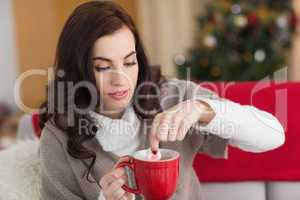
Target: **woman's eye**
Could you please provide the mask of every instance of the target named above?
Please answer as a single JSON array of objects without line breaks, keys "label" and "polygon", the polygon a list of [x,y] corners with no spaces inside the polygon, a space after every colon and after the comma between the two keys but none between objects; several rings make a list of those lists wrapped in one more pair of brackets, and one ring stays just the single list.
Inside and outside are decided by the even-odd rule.
[{"label": "woman's eye", "polygon": [[98,73],[99,72],[105,71],[111,68],[109,67],[95,67],[95,69]]},{"label": "woman's eye", "polygon": [[132,66],[138,64],[135,62],[129,62],[131,63],[126,63],[123,65],[128,66]]}]

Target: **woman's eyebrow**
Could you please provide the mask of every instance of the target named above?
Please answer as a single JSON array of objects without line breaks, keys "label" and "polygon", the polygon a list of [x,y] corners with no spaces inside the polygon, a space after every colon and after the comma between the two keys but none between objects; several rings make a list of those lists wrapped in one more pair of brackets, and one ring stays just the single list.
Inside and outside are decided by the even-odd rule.
[{"label": "woman's eyebrow", "polygon": [[[99,56],[94,57],[91,59],[95,60],[101,60],[111,62],[113,61],[111,59]],[[125,59],[131,56],[132,55],[137,53],[134,51],[131,52],[122,59]]]}]

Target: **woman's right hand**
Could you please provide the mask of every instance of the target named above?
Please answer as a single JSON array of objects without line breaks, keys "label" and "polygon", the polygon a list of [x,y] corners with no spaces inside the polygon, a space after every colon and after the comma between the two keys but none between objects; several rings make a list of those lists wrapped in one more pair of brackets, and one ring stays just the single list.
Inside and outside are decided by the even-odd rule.
[{"label": "woman's right hand", "polygon": [[[124,168],[114,168],[112,171],[106,174],[102,177],[100,181],[100,185],[102,188],[102,192],[106,200],[133,200],[134,198],[134,194],[129,193],[125,191],[122,187],[127,181],[127,177]],[[118,162],[118,163],[122,161],[127,161],[128,158],[121,158]]]}]

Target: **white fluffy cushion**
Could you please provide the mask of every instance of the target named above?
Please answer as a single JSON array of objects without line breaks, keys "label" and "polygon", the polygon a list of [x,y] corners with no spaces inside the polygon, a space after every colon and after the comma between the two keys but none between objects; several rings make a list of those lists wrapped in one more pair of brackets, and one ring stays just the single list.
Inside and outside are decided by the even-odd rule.
[{"label": "white fluffy cushion", "polygon": [[35,140],[35,141],[29,140],[31,141],[23,141],[13,145],[4,151],[0,151],[0,199],[11,200],[38,200],[40,196],[40,177],[39,179],[40,171],[39,157],[38,153],[39,141]]}]

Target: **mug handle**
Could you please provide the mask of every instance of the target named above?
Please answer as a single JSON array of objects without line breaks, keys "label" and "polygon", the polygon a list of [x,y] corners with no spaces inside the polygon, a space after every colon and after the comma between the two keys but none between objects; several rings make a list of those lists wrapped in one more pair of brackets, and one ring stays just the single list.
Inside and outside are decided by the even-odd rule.
[{"label": "mug handle", "polygon": [[[132,161],[133,158],[130,156],[125,156],[130,158],[130,161],[122,161],[116,165],[116,168],[126,167],[126,166],[130,168],[130,171],[131,169],[134,173],[134,165]],[[137,184],[136,185],[137,188],[136,189],[132,188],[131,189],[128,185],[124,184],[122,187],[125,191],[139,195],[142,193],[140,191]]]}]

